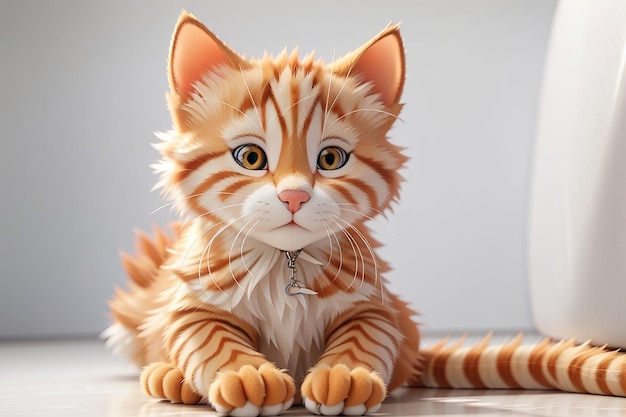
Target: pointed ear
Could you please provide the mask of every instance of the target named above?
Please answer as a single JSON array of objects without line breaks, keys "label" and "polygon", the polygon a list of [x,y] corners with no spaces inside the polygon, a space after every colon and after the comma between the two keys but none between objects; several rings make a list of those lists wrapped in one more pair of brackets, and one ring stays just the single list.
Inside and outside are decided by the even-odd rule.
[{"label": "pointed ear", "polygon": [[379,94],[383,102],[387,106],[398,103],[403,89],[405,77],[405,57],[402,39],[400,35],[398,25],[391,25],[363,46],[347,56],[340,59],[339,71],[344,75],[356,76],[360,78],[362,82],[370,82],[373,87],[373,91]]},{"label": "pointed ear", "polygon": [[[169,54],[168,76],[171,90],[170,105],[174,111],[191,97],[194,89],[194,83],[207,73],[223,65],[229,65],[235,68],[247,68],[249,64],[229,48],[190,13],[183,12],[179,18],[172,39]],[[175,114],[175,119],[179,117]]]}]

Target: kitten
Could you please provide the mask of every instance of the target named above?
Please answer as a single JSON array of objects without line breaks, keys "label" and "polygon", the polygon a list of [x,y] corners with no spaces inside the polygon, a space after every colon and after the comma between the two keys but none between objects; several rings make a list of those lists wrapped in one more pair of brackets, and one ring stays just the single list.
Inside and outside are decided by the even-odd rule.
[{"label": "kitten", "polygon": [[[377,244],[365,223],[385,211],[399,198],[400,171],[407,159],[386,137],[401,110],[400,99],[405,79],[405,57],[398,26],[390,26],[352,53],[327,65],[310,55],[300,60],[295,53],[247,61],[235,53],[189,13],[181,14],[170,47],[168,100],[174,129],[159,135],[162,159],[155,167],[161,178],[158,184],[179,210],[184,222],[173,226],[173,237],[157,230],[153,239],[140,234],[137,255],[122,258],[131,279],[128,291],[119,290],[110,305],[115,322],[105,333],[112,348],[125,351],[143,369],[141,383],[148,396],[186,403],[210,403],[219,413],[251,416],[281,414],[298,399],[313,413],[360,415],[377,411],[388,392],[406,383],[451,386],[459,385],[536,386],[624,395],[626,378],[605,371],[625,364],[623,356],[591,348],[545,344],[522,348],[518,340],[503,348],[492,348],[484,343],[469,349],[436,347],[419,355],[419,333],[408,305],[386,289],[384,275],[391,268],[376,253]],[[585,371],[605,368],[601,377],[587,377]],[[562,382],[556,363],[570,366]],[[532,364],[528,373],[514,364],[519,362]]]}]

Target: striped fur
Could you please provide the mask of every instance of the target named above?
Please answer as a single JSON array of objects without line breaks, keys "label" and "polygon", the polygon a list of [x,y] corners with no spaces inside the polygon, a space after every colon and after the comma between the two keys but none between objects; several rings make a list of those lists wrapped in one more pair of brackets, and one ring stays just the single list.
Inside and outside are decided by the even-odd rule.
[{"label": "striped fur", "polygon": [[[398,28],[392,25],[354,52],[327,65],[310,55],[300,60],[297,52],[247,61],[236,54],[192,16],[184,12],[176,27],[170,51],[169,76],[171,91],[168,98],[174,129],[159,134],[162,159],[155,165],[160,187],[183,218],[171,237],[157,230],[153,239],[139,233],[137,255],[123,255],[123,264],[131,279],[128,290],[118,290],[110,305],[114,323],[105,333],[108,344],[144,368],[140,383],[149,396],[187,403],[210,403],[219,413],[251,416],[280,414],[298,399],[315,414],[364,414],[376,411],[389,391],[404,384],[543,387],[621,394],[609,380],[623,363],[622,356],[595,348],[560,345],[523,348],[513,344],[499,350],[482,344],[468,351],[440,346],[424,352],[420,362],[418,329],[406,304],[386,289],[387,263],[375,254],[379,245],[371,236],[366,223],[385,212],[398,198],[405,155],[386,138],[402,107],[399,101],[404,81],[404,56]],[[587,372],[554,372],[553,360],[572,369],[596,368],[597,387],[588,381]],[[303,288],[316,295],[287,295],[286,288]],[[299,254],[289,269],[285,253]],[[522,370],[524,363],[531,363],[530,371]]]},{"label": "striped fur", "polygon": [[522,344],[522,333],[518,336],[508,343],[497,346],[490,345],[491,334],[472,347],[462,347],[463,339],[449,346],[445,340],[421,352],[423,363],[422,372],[409,383],[414,386],[457,388],[494,388],[555,389],[565,391],[620,396],[626,396],[626,356],[618,351],[592,346],[588,343],[576,344],[574,340],[554,342],[547,338],[536,344]]}]

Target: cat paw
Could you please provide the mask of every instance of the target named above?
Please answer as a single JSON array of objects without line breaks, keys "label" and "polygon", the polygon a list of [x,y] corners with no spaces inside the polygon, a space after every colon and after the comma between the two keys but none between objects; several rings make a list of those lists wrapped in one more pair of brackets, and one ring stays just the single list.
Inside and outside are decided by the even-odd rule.
[{"label": "cat paw", "polygon": [[364,368],[360,367],[350,370],[347,366],[340,364],[332,367],[325,365],[319,365],[313,368],[304,381],[301,388],[304,405],[310,412],[320,415],[361,415],[375,413],[379,408],[386,395],[386,387],[379,375]]},{"label": "cat paw", "polygon": [[295,383],[291,377],[267,362],[257,369],[249,365],[245,365],[238,371],[227,371],[219,374],[209,389],[209,402],[219,414],[235,416],[247,416],[251,417],[277,415],[290,408],[292,404],[295,391]]},{"label": "cat paw", "polygon": [[174,403],[197,404],[202,401],[202,396],[195,392],[185,380],[181,371],[176,367],[168,363],[156,362],[145,367],[141,375],[140,381],[144,391],[148,395],[152,397],[166,399]]}]

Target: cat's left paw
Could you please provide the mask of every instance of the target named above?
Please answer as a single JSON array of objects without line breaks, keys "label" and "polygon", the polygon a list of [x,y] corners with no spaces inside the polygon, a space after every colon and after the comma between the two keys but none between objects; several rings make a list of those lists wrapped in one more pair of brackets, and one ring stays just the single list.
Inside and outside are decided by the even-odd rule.
[{"label": "cat's left paw", "polygon": [[257,370],[252,365],[245,365],[238,371],[227,371],[219,374],[211,386],[209,392],[209,401],[220,415],[225,415],[246,417],[267,416],[275,416],[290,408],[292,404],[295,391],[295,385],[293,379],[270,363],[262,364]]},{"label": "cat's left paw", "polygon": [[305,407],[312,413],[320,415],[362,415],[374,413],[379,409],[386,395],[386,387],[379,375],[364,368],[360,367],[350,370],[347,366],[340,364],[332,367],[325,365],[319,365],[313,368],[304,381],[301,389]]}]

